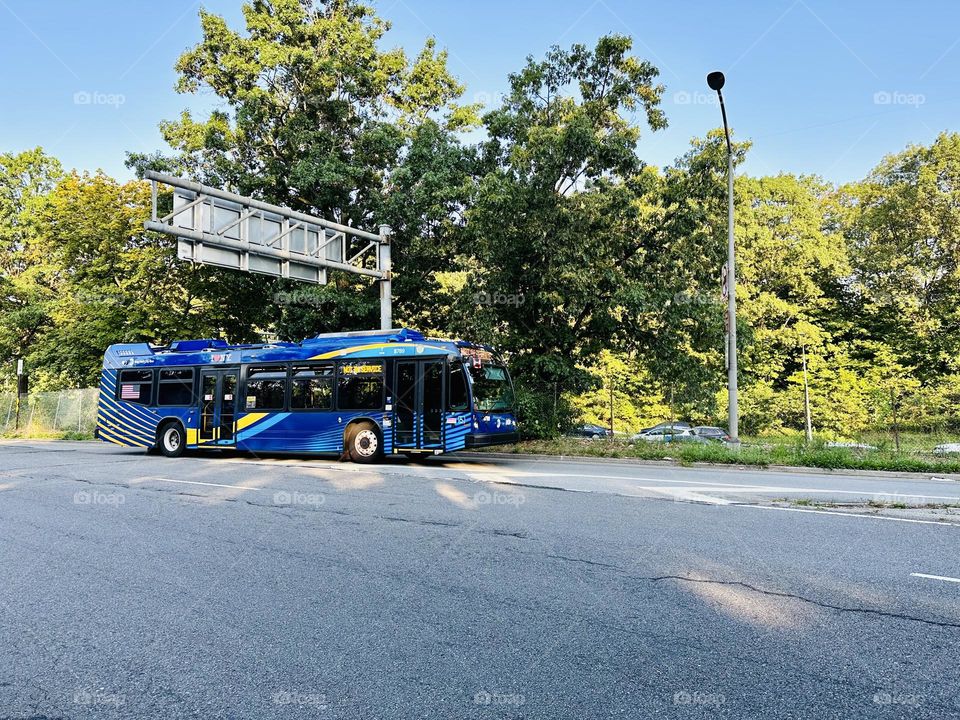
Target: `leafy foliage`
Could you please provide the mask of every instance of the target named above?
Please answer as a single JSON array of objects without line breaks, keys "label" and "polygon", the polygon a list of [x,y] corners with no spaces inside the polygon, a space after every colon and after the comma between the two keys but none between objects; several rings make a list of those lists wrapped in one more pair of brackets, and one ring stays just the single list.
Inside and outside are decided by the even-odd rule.
[{"label": "leafy foliage", "polygon": [[631,41],[623,36],[603,37],[592,50],[577,44],[569,50],[553,48],[542,62],[529,59],[523,71],[510,76],[511,91],[501,107],[483,117],[489,138],[480,146],[480,171],[466,223],[477,256],[473,284],[492,298],[517,298],[490,306],[499,342],[514,354],[514,362],[521,373],[562,389],[584,389],[590,379],[580,367],[615,340],[623,313],[623,290],[639,280],[644,270],[644,249],[654,236],[650,195],[659,181],[655,173],[646,172],[634,150],[641,130],[626,120],[624,114],[639,108],[645,112],[648,125],[655,130],[666,124],[658,105],[662,87],[654,84],[656,68],[629,55]]},{"label": "leafy foliage", "polygon": [[[631,38],[608,34],[593,44],[551,49],[510,75],[508,95],[487,111],[460,101],[465,89],[447,68],[447,53],[429,38],[413,57],[387,44],[389,25],[361,0],[252,0],[244,5],[242,30],[209,11],[200,11],[201,40],[177,60],[178,91],[213,94],[219,108],[203,119],[188,111],[160,125],[172,153],[129,156],[130,167],[160,169],[370,230],[385,222],[394,228],[395,314],[399,324],[497,343],[510,354],[527,431],[550,436],[578,418],[607,425],[612,387],[616,429],[624,432],[674,415],[718,423],[724,421],[723,315],[718,279],[726,254],[726,146],[722,131],[711,131],[669,168],[649,168],[636,153],[640,133],[666,127],[657,68],[633,54]],[[785,432],[803,427],[804,354],[815,429],[840,437],[897,423],[912,428],[960,427],[960,136],[944,132],[930,146],[914,146],[883,159],[865,180],[838,188],[817,177],[736,177],[741,416],[749,432]],[[179,263],[172,241],[143,231],[150,191],[143,182],[120,183],[102,174],[65,173],[56,160],[38,149],[0,156],[0,382],[10,383],[14,357],[25,356],[40,389],[93,384],[105,345],[125,340],[168,341],[178,337],[299,338],[319,331],[369,328],[376,323],[376,290],[369,282],[333,273],[329,286],[314,287]],[[747,158],[750,143],[736,142],[735,164]]]}]

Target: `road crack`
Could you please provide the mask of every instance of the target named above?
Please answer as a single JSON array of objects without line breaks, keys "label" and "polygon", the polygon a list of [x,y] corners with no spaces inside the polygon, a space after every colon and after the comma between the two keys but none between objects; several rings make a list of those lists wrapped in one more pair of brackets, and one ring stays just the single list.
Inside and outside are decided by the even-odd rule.
[{"label": "road crack", "polygon": [[572,562],[584,564],[591,566],[601,567],[618,570],[622,570],[622,568],[614,565],[583,559],[561,555],[547,554],[546,557]]},{"label": "road crack", "polygon": [[459,527],[461,523],[453,523],[434,520],[420,519],[397,516],[392,516],[377,515],[373,516],[377,519],[393,522],[399,522],[410,523],[428,526],[455,527]]},{"label": "road crack", "polygon": [[960,628],[960,622],[930,619],[907,614],[873,608],[851,607],[820,601],[798,594],[764,589],[742,581],[729,581],[698,578],[680,575],[639,576],[631,575],[624,567],[585,559],[546,553],[545,557],[596,567],[615,570],[625,574],[632,580],[655,583],[671,580],[678,582],[696,583],[729,586],[738,586],[756,593],[768,596],[796,600],[822,608],[844,613],[853,613],[916,622],[938,627],[953,628]]},{"label": "road crack", "polygon": [[664,575],[648,577],[634,577],[634,579],[656,583],[668,580],[683,582],[708,584],[728,586],[738,586],[754,592],[768,596],[793,599],[819,607],[845,613],[867,614],[882,617],[917,622],[939,627],[960,628],[960,622],[941,621],[900,613],[870,608],[850,607],[828,603],[812,599],[798,594],[764,589],[742,581],[726,581],[696,578],[679,575]]}]

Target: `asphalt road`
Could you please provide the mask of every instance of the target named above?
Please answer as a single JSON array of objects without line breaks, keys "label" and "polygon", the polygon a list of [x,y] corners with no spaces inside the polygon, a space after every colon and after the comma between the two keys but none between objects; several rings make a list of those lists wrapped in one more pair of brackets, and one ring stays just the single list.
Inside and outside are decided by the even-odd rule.
[{"label": "asphalt road", "polygon": [[193,457],[171,460],[93,443],[0,443],[0,718],[10,718],[689,718],[960,718],[960,581],[960,526],[754,505],[781,497],[957,497],[954,482],[655,467],[614,463],[456,459],[365,468],[323,460]]}]

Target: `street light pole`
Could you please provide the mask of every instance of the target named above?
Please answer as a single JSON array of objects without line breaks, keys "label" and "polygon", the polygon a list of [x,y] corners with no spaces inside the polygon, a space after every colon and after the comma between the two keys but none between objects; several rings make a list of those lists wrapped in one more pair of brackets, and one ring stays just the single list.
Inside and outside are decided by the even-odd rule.
[{"label": "street light pole", "polygon": [[805,344],[802,347],[802,361],[804,388],[804,402],[805,424],[805,439],[808,444],[812,442],[812,425],[810,409],[809,391],[807,365],[805,349]]},{"label": "street light pole", "polygon": [[734,238],[734,158],[724,101],[721,91],[726,79],[721,71],[708,73],[707,80],[708,86],[717,92],[721,110],[727,147],[728,221],[727,273],[728,293],[727,301],[728,399],[729,434],[731,443],[739,445],[738,371],[737,364],[736,291],[735,249]]}]

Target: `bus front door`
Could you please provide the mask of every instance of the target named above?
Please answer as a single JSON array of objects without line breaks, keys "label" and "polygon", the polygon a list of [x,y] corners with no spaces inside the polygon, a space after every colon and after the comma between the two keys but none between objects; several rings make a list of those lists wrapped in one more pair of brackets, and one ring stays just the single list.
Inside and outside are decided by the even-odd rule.
[{"label": "bus front door", "polygon": [[394,447],[398,450],[418,450],[427,451],[443,448],[445,363],[442,359],[432,360],[398,360],[395,367],[394,398]]},{"label": "bus front door", "polygon": [[202,370],[200,376],[200,413],[198,435],[198,445],[235,446],[235,432],[236,396],[239,372],[235,369],[218,369],[216,370]]}]

